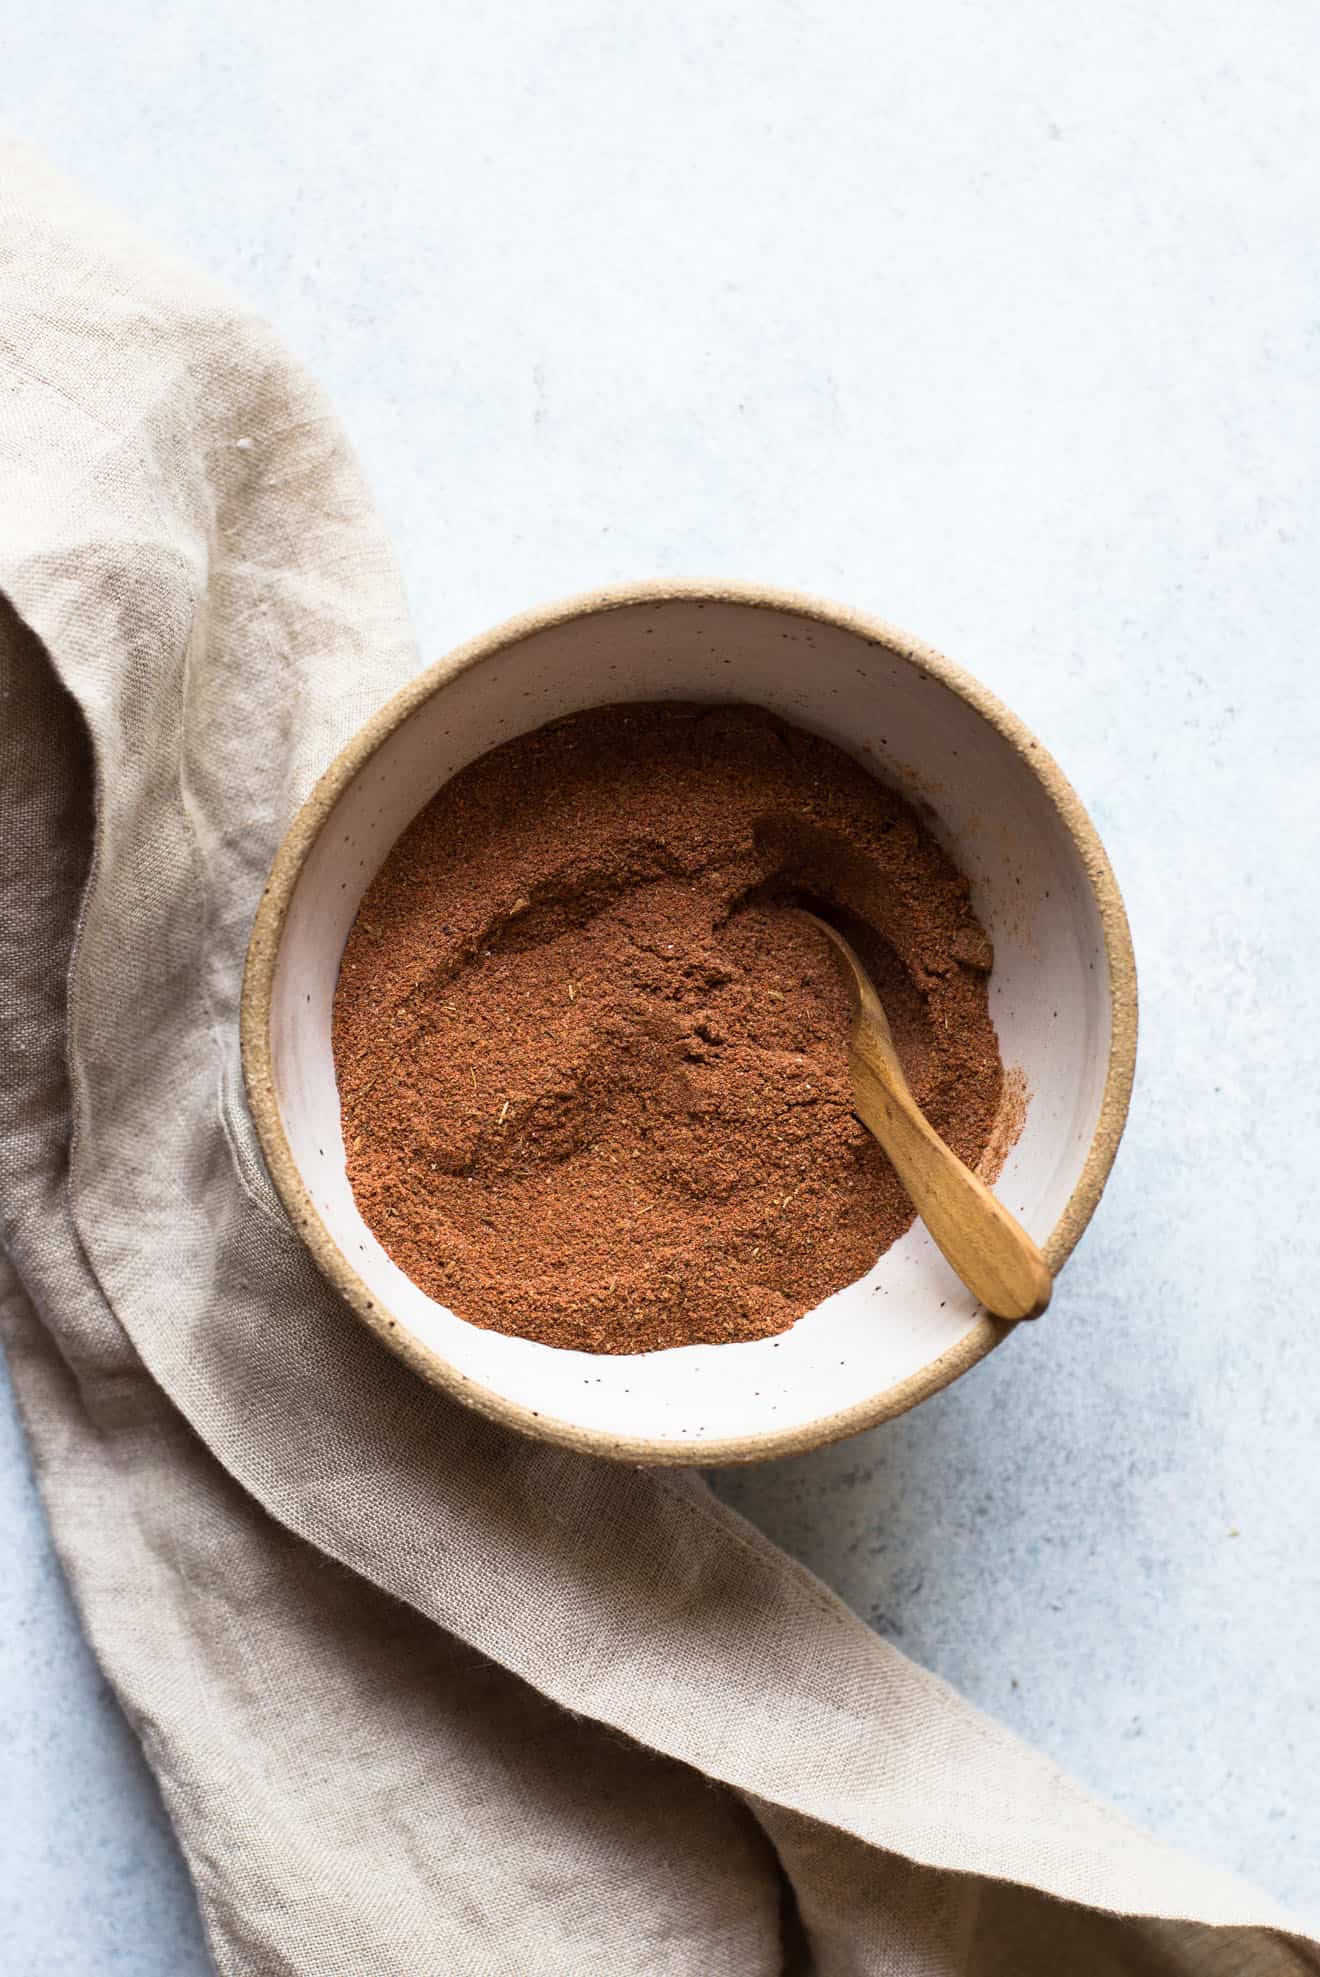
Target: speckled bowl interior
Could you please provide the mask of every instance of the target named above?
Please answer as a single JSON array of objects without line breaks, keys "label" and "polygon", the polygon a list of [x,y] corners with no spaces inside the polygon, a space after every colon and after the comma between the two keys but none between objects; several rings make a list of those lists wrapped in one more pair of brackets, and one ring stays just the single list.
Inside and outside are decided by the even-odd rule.
[{"label": "speckled bowl interior", "polygon": [[244,1059],[252,1107],[276,1187],[318,1262],[366,1322],[423,1375],[518,1429],[625,1459],[703,1463],[754,1458],[814,1446],[904,1410],[975,1363],[1007,1330],[977,1308],[918,1224],[868,1272],[777,1338],[613,1358],[559,1350],[474,1327],[426,1295],[393,1263],[361,1219],[348,1183],[331,1044],[331,1006],[341,954],[362,894],[403,827],[451,775],[498,742],[568,712],[618,700],[752,701],[833,740],[934,815],[937,830],[972,883],[976,908],[995,945],[990,1001],[1005,1064],[1025,1078],[1028,1111],[997,1188],[1058,1269],[1091,1215],[1123,1129],[1136,1037],[1132,958],[1121,902],[1095,831],[1057,768],[1010,714],[944,659],[884,626],[812,601],[769,592],[665,586],[581,599],[513,622],[441,662],[388,705],[327,772],[287,836],[254,929],[244,1001]]}]

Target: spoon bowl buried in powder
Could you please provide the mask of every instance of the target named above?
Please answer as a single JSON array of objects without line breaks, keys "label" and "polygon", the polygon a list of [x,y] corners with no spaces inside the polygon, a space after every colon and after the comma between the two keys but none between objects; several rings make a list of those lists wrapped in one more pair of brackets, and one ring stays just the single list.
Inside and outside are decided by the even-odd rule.
[{"label": "spoon bowl buried in powder", "polygon": [[973,1168],[992,1135],[1003,1081],[987,1000],[990,945],[972,911],[967,883],[909,805],[840,750],[757,709],[662,703],[592,709],[501,745],[446,783],[398,841],[364,897],[343,955],[334,1008],[334,1048],[351,1185],[364,1218],[395,1261],[424,1291],[472,1323],[563,1347],[616,1354],[774,1335],[857,1277],[912,1223],[913,1209],[889,1163],[854,1115],[847,1057],[849,996],[824,937],[785,903],[807,894],[847,929],[881,995],[913,1094],[937,1131]]}]

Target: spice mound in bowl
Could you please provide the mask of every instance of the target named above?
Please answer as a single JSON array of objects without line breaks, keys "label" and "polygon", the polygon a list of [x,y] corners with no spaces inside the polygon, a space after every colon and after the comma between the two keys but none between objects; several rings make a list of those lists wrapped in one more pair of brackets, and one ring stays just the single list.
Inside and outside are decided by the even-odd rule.
[{"label": "spice mound in bowl", "polygon": [[968,883],[908,804],[837,747],[755,708],[665,703],[606,707],[572,715],[495,748],[446,782],[400,837],[363,897],[344,952],[333,1004],[333,1045],[350,1182],[361,1216],[396,1263],[422,1290],[470,1323],[547,1344],[609,1355],[773,1336],[862,1275],[911,1224],[914,1213],[888,1162],[854,1116],[846,1059],[848,992],[823,936],[786,907],[804,896],[845,925],[878,985],[914,1092],[936,1128],[973,1167],[988,1146],[1004,1078],[987,999],[991,946],[971,907]]}]

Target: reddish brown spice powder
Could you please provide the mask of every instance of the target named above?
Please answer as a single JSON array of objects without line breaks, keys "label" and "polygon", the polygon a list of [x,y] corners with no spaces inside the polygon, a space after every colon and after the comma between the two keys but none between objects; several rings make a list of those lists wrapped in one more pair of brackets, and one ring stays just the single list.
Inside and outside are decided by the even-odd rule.
[{"label": "reddish brown spice powder", "polygon": [[398,841],[364,898],[346,946],[334,1006],[334,1046],[351,1183],[363,1216],[404,1272],[469,1322],[556,1345],[612,1354],[772,1335],[863,1273],[914,1217],[890,1164],[854,1116],[846,1062],[848,991],[824,938],[785,907],[794,896],[818,901],[848,929],[876,980],[916,1095],[936,1127],[972,1165],[991,1138],[1003,1073],[986,1001],[991,948],[971,909],[967,883],[906,803],[834,746],[752,708],[649,704],[605,708],[570,717],[495,749],[448,782]]}]

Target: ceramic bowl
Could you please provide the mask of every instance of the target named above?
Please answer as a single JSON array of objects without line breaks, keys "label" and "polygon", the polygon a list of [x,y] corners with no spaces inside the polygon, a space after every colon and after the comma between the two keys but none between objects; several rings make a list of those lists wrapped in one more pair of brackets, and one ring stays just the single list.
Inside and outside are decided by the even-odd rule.
[{"label": "ceramic bowl", "polygon": [[[972,1367],[1012,1329],[984,1315],[917,1224],[858,1282],[830,1297],[779,1338],[616,1357],[556,1349],[475,1327],[428,1297],[393,1263],[363,1222],[348,1184],[331,1043],[331,1006],[342,949],[363,892],[401,831],[446,779],[497,743],[572,711],[624,700],[752,701],[835,742],[920,805],[972,884],[975,907],[995,946],[989,1000],[1005,1063],[1027,1095],[1026,1119],[996,1185],[1058,1272],[1087,1224],[1104,1186],[1125,1119],[1134,1064],[1136,1009],[1133,957],[1122,902],[1097,833],[1058,768],[1017,719],[965,673],[911,638],[851,611],[795,595],[749,588],[654,584],[574,599],[515,619],[442,659],[389,702],[332,764],[296,818],[275,861],[252,934],[243,1002],[243,1056],[249,1099],[271,1175],[291,1218],[326,1276],[368,1326],[423,1377],[512,1428],[598,1454],[642,1462],[717,1464],[794,1453],[848,1435],[908,1409]],[[1030,1337],[1021,1342],[1021,1376],[1031,1378]]]}]

